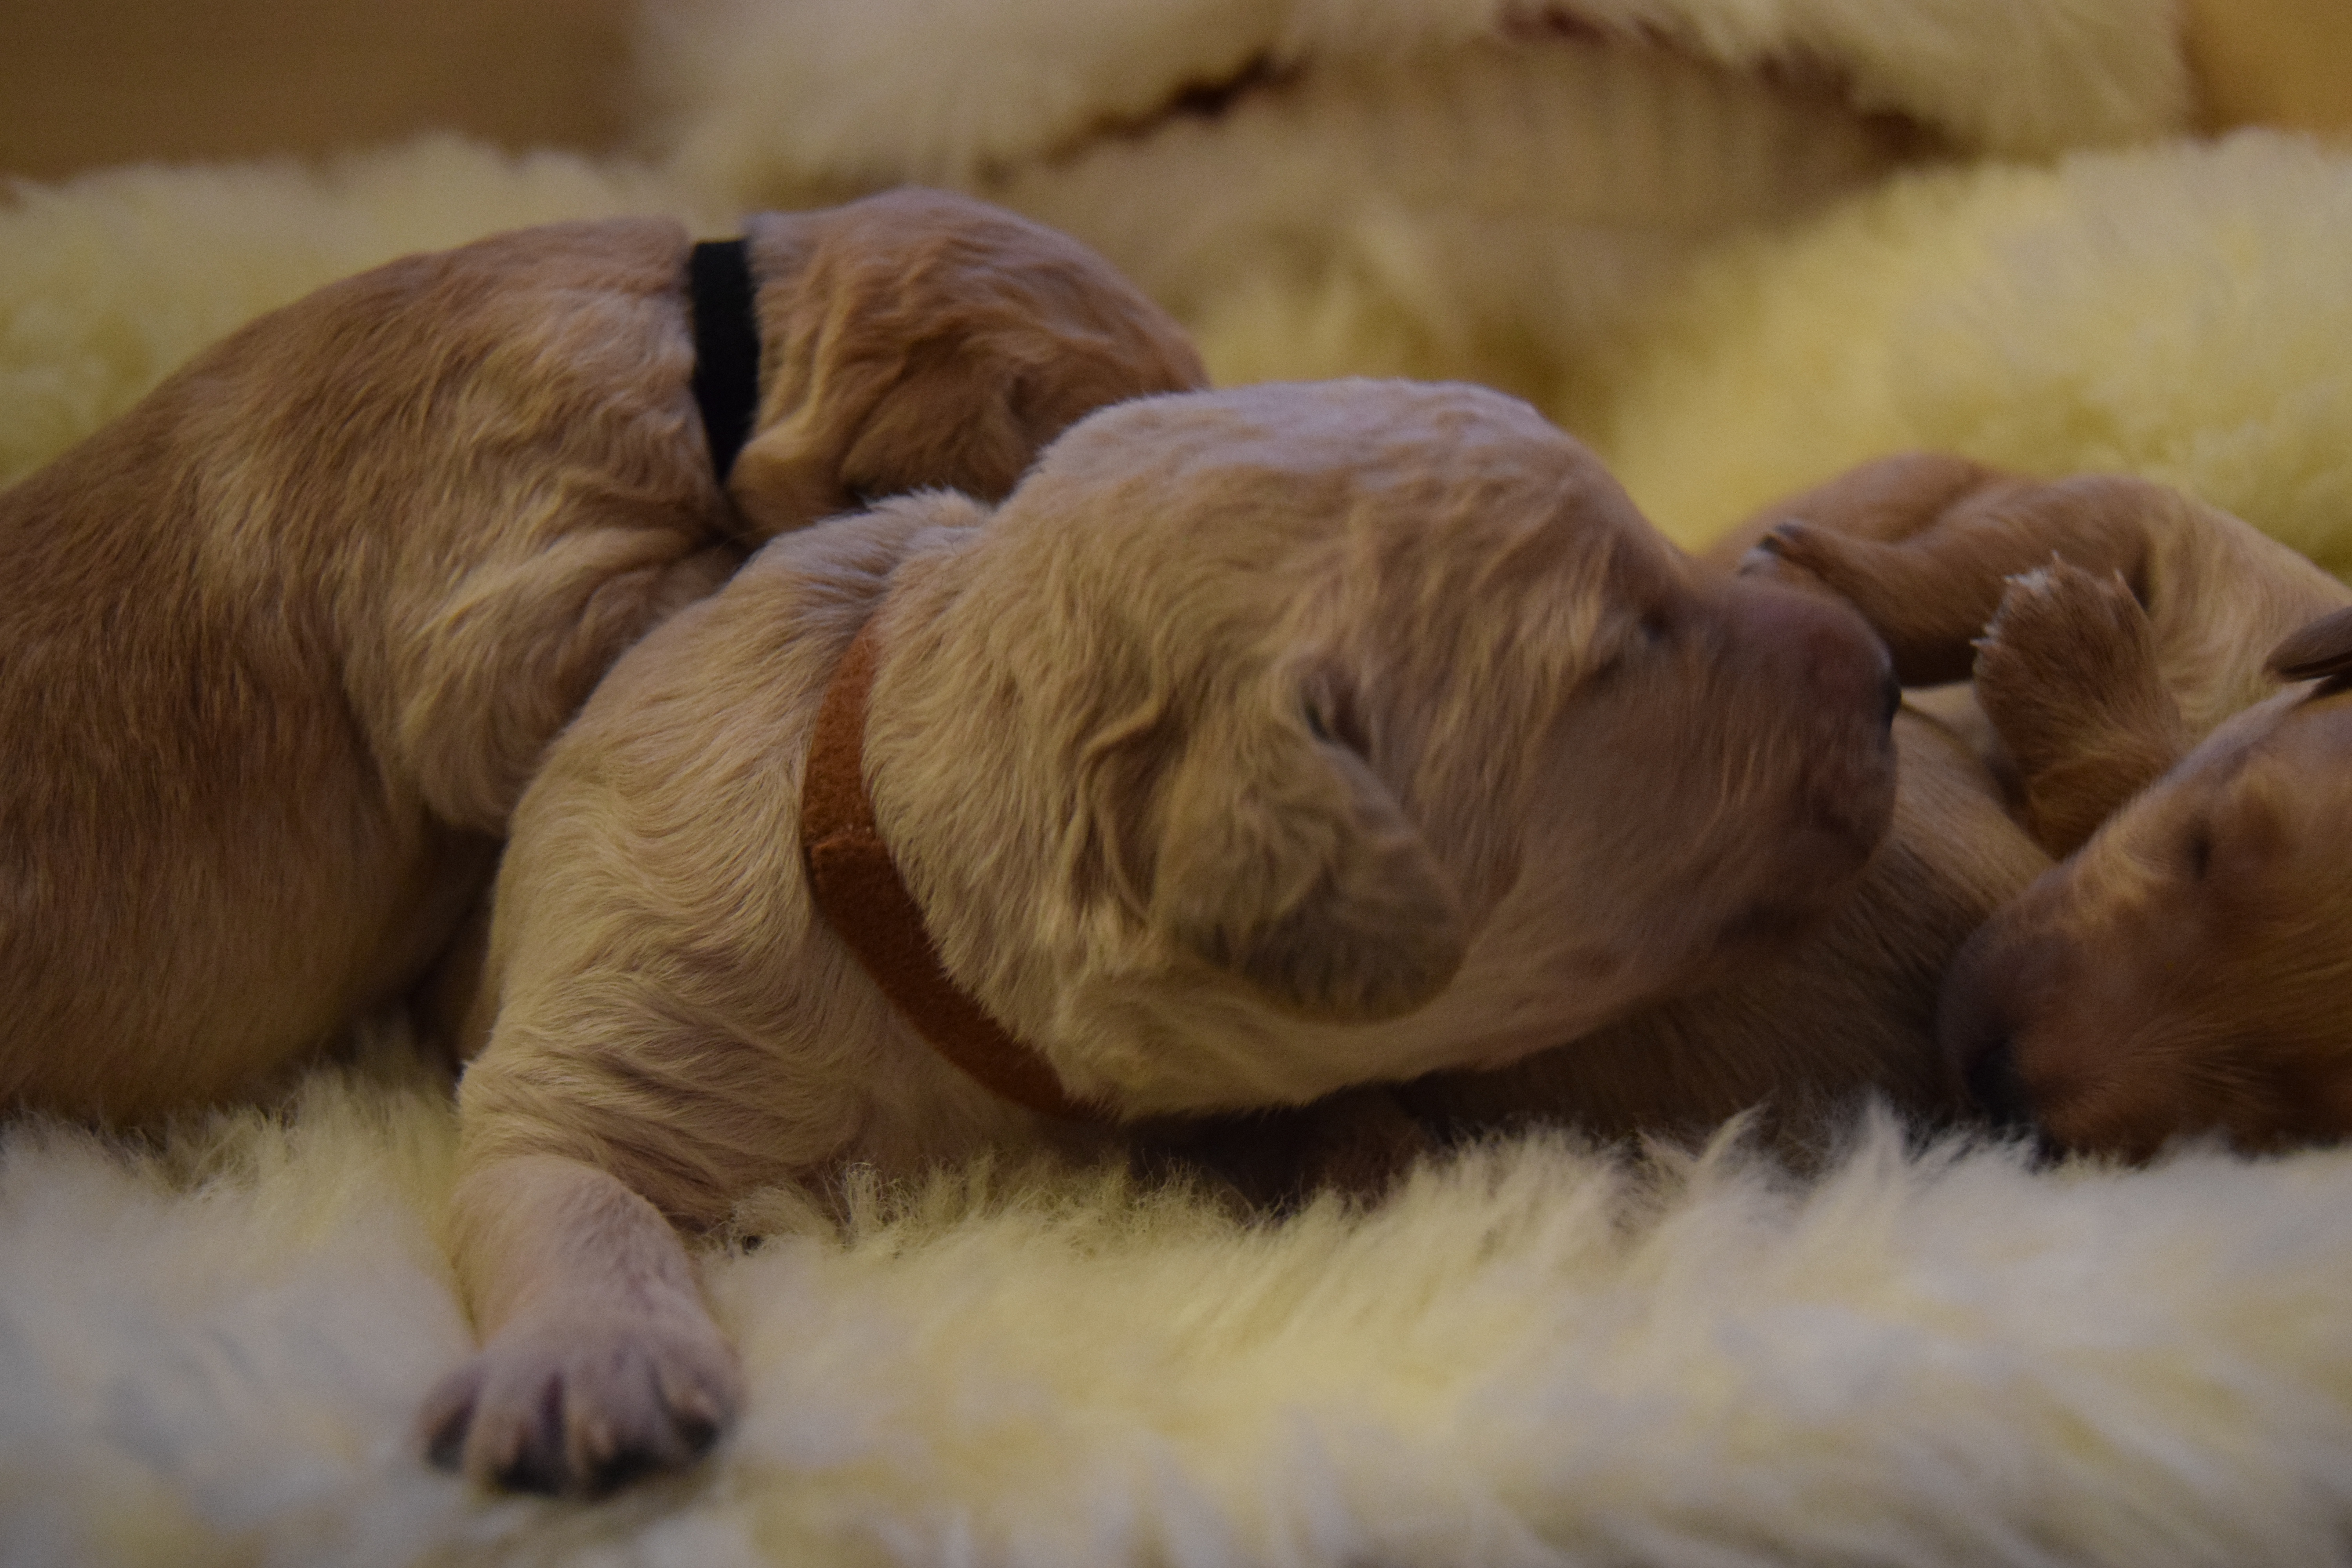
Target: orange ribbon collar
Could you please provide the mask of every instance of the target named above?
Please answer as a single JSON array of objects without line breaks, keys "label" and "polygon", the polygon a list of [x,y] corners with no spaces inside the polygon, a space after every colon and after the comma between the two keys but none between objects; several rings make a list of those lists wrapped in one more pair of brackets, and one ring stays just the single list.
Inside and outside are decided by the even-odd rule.
[{"label": "orange ribbon collar", "polygon": [[1044,1058],[1012,1036],[948,974],[919,907],[901,878],[877,827],[863,770],[863,748],[877,644],[870,618],[847,648],[827,686],[812,734],[803,785],[800,844],[815,905],[892,1004],[940,1055],[1003,1099],[1044,1114],[1076,1120],[1102,1121],[1102,1109],[1071,1098]]}]

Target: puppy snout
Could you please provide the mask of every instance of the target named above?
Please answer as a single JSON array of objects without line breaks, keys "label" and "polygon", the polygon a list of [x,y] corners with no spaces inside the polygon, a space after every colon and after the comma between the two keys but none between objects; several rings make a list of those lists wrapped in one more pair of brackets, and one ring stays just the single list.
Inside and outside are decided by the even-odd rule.
[{"label": "puppy snout", "polygon": [[1884,729],[1890,724],[1901,693],[1891,657],[1883,642],[1856,612],[1842,602],[1766,582],[1744,580],[1734,583],[1731,610],[1738,638],[1751,657],[1808,695],[1822,712],[1842,718],[1860,716]]},{"label": "puppy snout", "polygon": [[1841,602],[1769,583],[1734,582],[1730,605],[1732,657],[1747,663],[1762,711],[1777,714],[1784,743],[1800,748],[1794,826],[1825,850],[1842,844],[1855,861],[1876,845],[1891,816],[1895,769],[1890,723],[1900,696],[1890,657],[1882,642],[1855,612]]}]

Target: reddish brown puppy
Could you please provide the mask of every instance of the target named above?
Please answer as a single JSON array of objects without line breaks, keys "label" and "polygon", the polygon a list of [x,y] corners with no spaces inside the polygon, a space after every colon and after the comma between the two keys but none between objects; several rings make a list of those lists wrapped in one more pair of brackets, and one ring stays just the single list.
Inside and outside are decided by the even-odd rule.
[{"label": "reddish brown puppy", "polygon": [[1939,1027],[1953,1075],[1997,1116],[2034,1121],[2055,1144],[2145,1158],[2173,1136],[2214,1131],[2252,1149],[2352,1131],[2352,837],[2343,827],[2352,791],[2352,703],[2341,688],[2352,667],[2352,590],[2237,519],[2145,481],[2099,476],[2041,484],[1935,459],[1896,459],[1943,465],[1952,489],[1906,538],[1872,542],[1792,522],[1769,539],[1771,552],[1844,593],[1888,637],[1899,663],[1948,674],[1971,667],[2016,808],[2061,863],[1994,916],[1957,959],[1944,987]]},{"label": "reddish brown puppy", "polygon": [[2217,1131],[2242,1148],[2266,1149],[2352,1133],[2352,612],[2337,612],[2280,647],[2273,664],[2289,689],[2229,719],[1972,939],[1947,984],[1942,1028],[1956,1066],[1990,1106],[2032,1116],[2058,1145],[2146,1158],[2174,1135]]}]

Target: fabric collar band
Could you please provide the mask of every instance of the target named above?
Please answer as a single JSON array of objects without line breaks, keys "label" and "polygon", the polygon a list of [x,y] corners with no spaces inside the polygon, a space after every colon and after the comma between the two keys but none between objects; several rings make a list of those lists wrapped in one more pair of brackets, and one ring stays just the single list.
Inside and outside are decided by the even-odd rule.
[{"label": "fabric collar band", "polygon": [[863,773],[863,746],[877,644],[870,619],[841,659],[824,697],[813,732],[803,783],[801,844],[815,905],[892,1004],[941,1056],[1005,1100],[1043,1114],[1080,1121],[1106,1121],[1104,1109],[1071,1099],[1046,1061],[1011,1035],[948,974],[918,907],[880,836]]},{"label": "fabric collar band", "polygon": [[715,470],[723,485],[751,432],[758,406],[761,345],[747,239],[696,243],[689,256],[688,290],[696,358],[690,386],[703,421]]}]

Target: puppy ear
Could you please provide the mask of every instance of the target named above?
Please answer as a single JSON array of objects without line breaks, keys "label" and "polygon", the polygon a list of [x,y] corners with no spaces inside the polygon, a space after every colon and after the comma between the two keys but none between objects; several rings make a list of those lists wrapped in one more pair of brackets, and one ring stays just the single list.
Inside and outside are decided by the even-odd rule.
[{"label": "puppy ear", "polygon": [[726,487],[744,521],[746,542],[756,545],[884,494],[861,495],[844,479],[843,459],[858,430],[900,372],[896,362],[846,356],[838,352],[838,333],[821,319],[797,323],[803,330],[777,349],[759,426],[738,457]]},{"label": "puppy ear", "polygon": [[1007,495],[1041,447],[1062,426],[1034,432],[1022,417],[1027,384],[1018,367],[981,346],[894,342],[887,323],[863,320],[838,302],[826,320],[813,324],[797,355],[786,356],[765,402],[778,416],[745,444],[728,486],[756,542],[877,500],[918,489],[946,489],[993,502]]},{"label": "puppy ear", "polygon": [[1444,989],[1465,959],[1468,931],[1458,895],[1421,835],[1343,729],[1323,719],[1331,705],[1310,699],[1284,711],[1263,711],[1192,734],[1164,790],[1157,817],[1157,852],[1146,872],[1148,918],[1186,949],[1291,1011],[1330,1021],[1368,1022],[1408,1013]]},{"label": "puppy ear", "polygon": [[2316,618],[2289,636],[2273,649],[2267,661],[2267,671],[2285,681],[2328,678],[2339,681],[2352,675],[2352,606]]},{"label": "puppy ear", "polygon": [[902,188],[820,214],[769,215],[750,225],[761,281],[758,306],[764,348],[760,426],[739,457],[729,487],[756,542],[866,500],[918,489],[948,488],[995,501],[1009,492],[1042,447],[1087,411],[1129,397],[1206,384],[1200,358],[1173,320],[1076,242],[996,207],[943,193]]}]

